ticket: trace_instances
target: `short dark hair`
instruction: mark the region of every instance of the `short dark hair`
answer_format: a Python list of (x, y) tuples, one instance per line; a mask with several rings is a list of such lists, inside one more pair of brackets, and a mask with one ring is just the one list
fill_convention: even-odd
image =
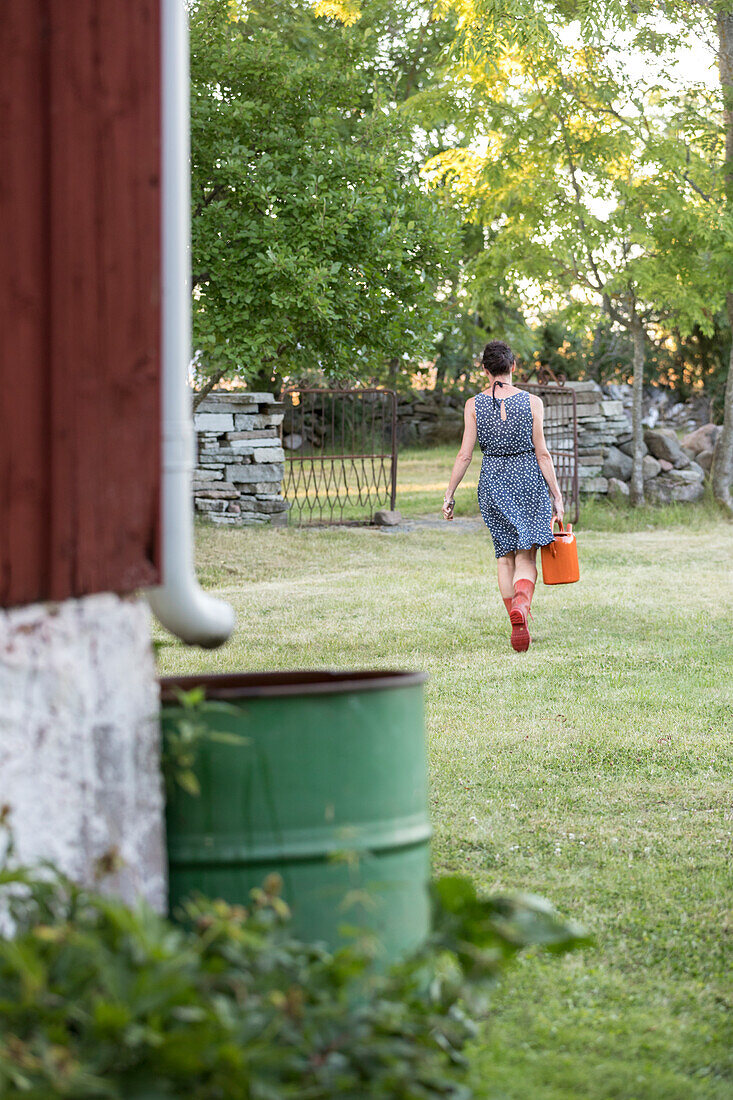
[(494, 340), (487, 343), (483, 351), (482, 362), (484, 368), (492, 375), (501, 375), (509, 372), (515, 360), (514, 354), (510, 346), (505, 342), (498, 340)]

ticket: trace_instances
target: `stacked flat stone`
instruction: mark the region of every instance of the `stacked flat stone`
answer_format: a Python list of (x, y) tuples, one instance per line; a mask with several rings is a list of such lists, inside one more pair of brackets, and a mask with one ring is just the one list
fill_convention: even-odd
[(288, 503), (281, 497), (285, 458), (280, 439), (280, 428), (283, 418), (282, 405), (269, 393), (234, 391), (210, 394), (198, 407), (194, 415), (194, 427), (197, 438), (197, 461), (193, 483), (194, 506), (199, 515), (218, 525), (239, 526), (286, 523)]
[[(603, 466), (610, 449), (627, 443), (632, 438), (631, 425), (620, 400), (613, 400), (605, 397), (600, 386), (592, 381), (568, 381), (564, 388), (575, 393), (577, 406), (578, 428), (578, 474), (580, 491), (587, 493), (606, 493), (608, 488), (608, 480), (603, 474)], [(552, 402), (552, 397), (544, 397), (545, 402)]]

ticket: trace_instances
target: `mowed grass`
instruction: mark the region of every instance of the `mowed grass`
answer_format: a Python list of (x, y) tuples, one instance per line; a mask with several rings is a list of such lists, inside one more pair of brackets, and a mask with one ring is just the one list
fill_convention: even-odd
[[(506, 614), (496, 592), (494, 560), (487, 531), (465, 523), (387, 533), (366, 528), (199, 530), (199, 565), (204, 586), (231, 601), (238, 611), (238, 631), (223, 649), (207, 653), (164, 640), (159, 657), (163, 673), (322, 667), (424, 668), (431, 674), (426, 691), (436, 872), (468, 872), (488, 891), (525, 890), (544, 895), (595, 933), (596, 945), (568, 958), (526, 957), (495, 996), (493, 1019), (472, 1052), (477, 1095), (515, 1100), (728, 1100), (733, 1094), (731, 944), (733, 789), (732, 657), (733, 530), (709, 508), (647, 512), (612, 519), (596, 504), (587, 511), (596, 528), (580, 534), (581, 584), (537, 590), (533, 647), (516, 656), (509, 647)], [(428, 484), (442, 461), (432, 454), (414, 476)], [(657, 527), (663, 514), (673, 527)]]

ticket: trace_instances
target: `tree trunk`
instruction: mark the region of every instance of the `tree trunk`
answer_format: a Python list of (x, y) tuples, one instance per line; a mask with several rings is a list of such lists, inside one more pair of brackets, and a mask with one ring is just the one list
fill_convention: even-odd
[(643, 412), (643, 393), (645, 350), (645, 331), (637, 319), (632, 326), (633, 348), (633, 392), (632, 415), (633, 455), (633, 466), (630, 487), (630, 500), (635, 505), (644, 504), (643, 461), (643, 449), (644, 445), (642, 420)]
[[(731, 494), (731, 481), (733, 477), (733, 343), (731, 348), (724, 402), (724, 415), (723, 428), (715, 448), (712, 472), (712, 486), (714, 497), (733, 518), (733, 498)], [(727, 309), (729, 321), (733, 327), (733, 293), (727, 293)]]
[(218, 372), (207, 381), (200, 391), (195, 391), (193, 395), (193, 411), (195, 412), (208, 395), (214, 390), (223, 376), (223, 372)]
[[(718, 39), (718, 66), (723, 95), (725, 138), (725, 163), (724, 167), (726, 202), (729, 211), (733, 206), (733, 14), (729, 11), (716, 12), (716, 24)], [(733, 348), (732, 344), (725, 395), (723, 429), (715, 449), (712, 473), (712, 485), (714, 497), (729, 514), (733, 517), (733, 500), (731, 496), (731, 480), (733, 476)], [(733, 290), (727, 293), (727, 311), (729, 320), (733, 325)]]
[(590, 358), (590, 364), (587, 372), (593, 380), (599, 384), (602, 384), (602, 380), (600, 360), (600, 350), (602, 334), (602, 322), (599, 320), (595, 327)]

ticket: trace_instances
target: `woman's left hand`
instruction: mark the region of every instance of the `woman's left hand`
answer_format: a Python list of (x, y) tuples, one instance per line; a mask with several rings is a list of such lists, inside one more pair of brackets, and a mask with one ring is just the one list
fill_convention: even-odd
[(447, 520), (453, 520), (454, 514), (455, 500), (444, 500), (442, 510), (443, 517)]

